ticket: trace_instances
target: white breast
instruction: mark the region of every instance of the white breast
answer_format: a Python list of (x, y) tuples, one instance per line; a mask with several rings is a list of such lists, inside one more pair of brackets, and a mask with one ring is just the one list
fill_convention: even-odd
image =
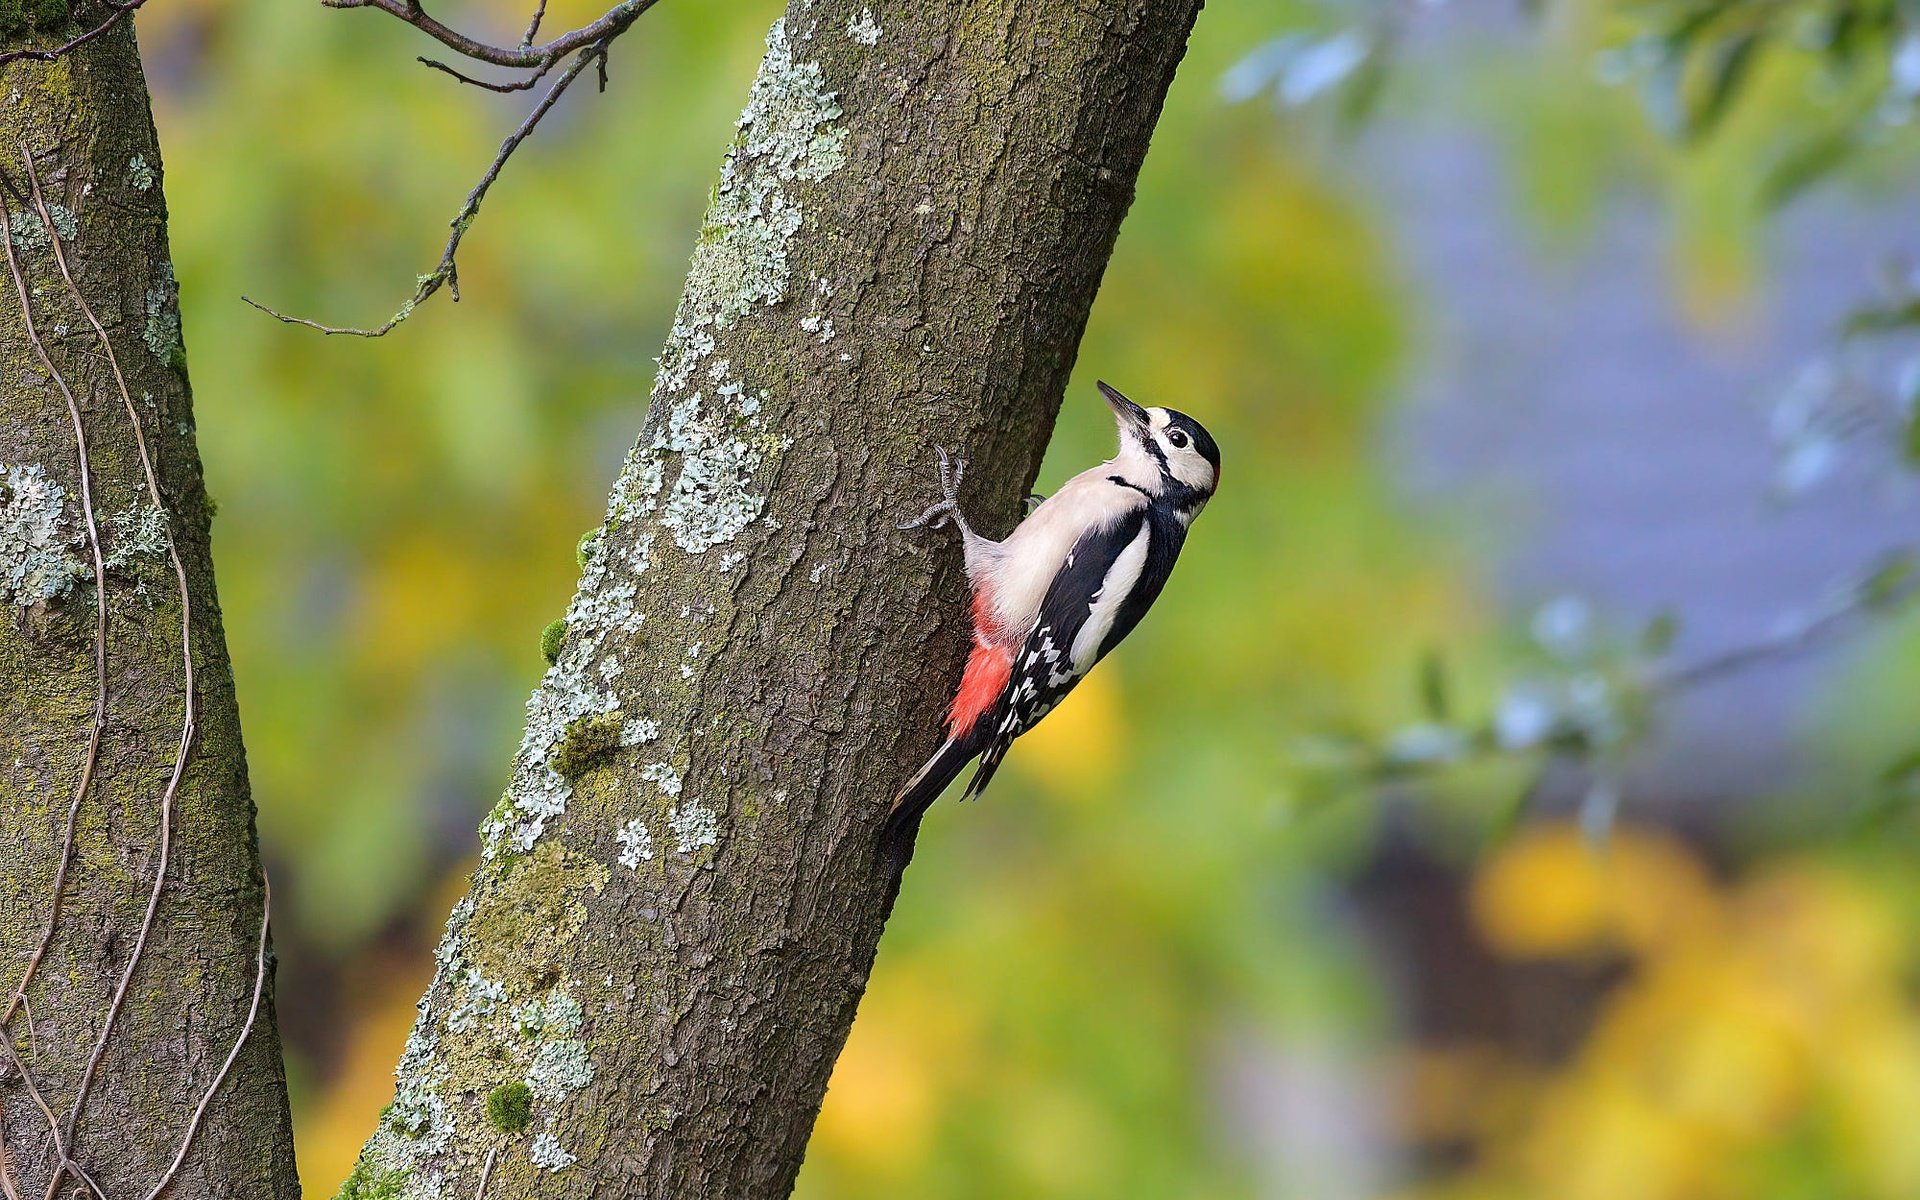
[(1021, 643), (1034, 627), (1047, 590), (1065, 563), (1082, 533), (1102, 521), (1116, 519), (1147, 503), (1143, 495), (1108, 481), (1112, 465), (1104, 463), (1069, 480), (1022, 523), (980, 564), (993, 605), (1001, 636), (1013, 643)]

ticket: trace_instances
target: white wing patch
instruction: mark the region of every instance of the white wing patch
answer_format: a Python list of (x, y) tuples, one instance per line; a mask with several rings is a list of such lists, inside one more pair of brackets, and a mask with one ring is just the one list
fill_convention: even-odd
[(1143, 521), (1137, 535), (1115, 558), (1089, 604), (1090, 614), (1075, 638), (1070, 652), (1076, 674), (1083, 675), (1094, 665), (1100, 647), (1113, 627), (1121, 607), (1138, 582), (1146, 561), (1150, 534), (1149, 524)]

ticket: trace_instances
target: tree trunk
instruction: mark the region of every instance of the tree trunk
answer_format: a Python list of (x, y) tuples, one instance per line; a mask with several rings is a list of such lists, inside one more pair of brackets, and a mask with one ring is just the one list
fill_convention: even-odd
[[(0, 1059), (0, 1118), (8, 1194), (40, 1198), (60, 1174), (59, 1197), (87, 1194), (86, 1180), (109, 1196), (254, 1197), (297, 1197), (286, 1092), (271, 1001), (253, 813), (209, 551), (209, 508), (196, 447), (159, 176), (160, 158), (130, 21), (51, 64), (22, 61), (0, 69), (0, 191), (7, 211), (0, 264), (0, 965), (0, 1002), (12, 1055)], [(45, 29), (5, 38), (51, 46), (81, 31), (60, 3), (28, 5)]]
[(794, 0), (774, 30), (698, 245), (641, 436), (616, 483), (604, 526), (581, 542), (582, 581), (566, 617), (541, 639), (554, 662), (532, 699), (510, 786), (483, 826), (483, 860), (452, 916), (389, 1109), (346, 1189), (347, 1196), (775, 1197), (788, 1193), (898, 884), (875, 839), (892, 792), (938, 742), (941, 709), (968, 639), (959, 555), (949, 541), (895, 530), (937, 497), (932, 448), (938, 442), (972, 456), (966, 502), (984, 526), (1010, 526), (1038, 468), (1083, 327), (1199, 0)]

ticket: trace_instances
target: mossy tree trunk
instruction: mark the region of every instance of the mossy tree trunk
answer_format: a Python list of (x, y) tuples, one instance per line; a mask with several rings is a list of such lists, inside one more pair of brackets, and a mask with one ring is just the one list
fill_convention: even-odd
[(977, 520), (1010, 526), (1038, 468), (1088, 313), (1199, 0), (794, 0), (773, 33), (691, 267), (642, 433), (612, 493), (606, 524), (581, 543), (582, 583), (565, 619), (540, 639), (554, 661), (534, 696), (510, 786), (482, 829), (484, 858), (451, 919), (389, 1109), (346, 1191), (356, 1196), (502, 1196), (772, 1198), (790, 1190), (833, 1063), (852, 1021), (898, 881), (874, 843), (892, 792), (937, 742), (940, 712), (965, 646), (964, 587), (953, 545), (894, 529), (936, 497), (932, 446), (954, 446), (974, 460), (965, 496)]
[[(130, 21), (112, 31), (53, 63), (19, 61), (0, 69), (0, 192), (8, 212), (0, 268), (0, 966), (0, 1003), (13, 1056), (0, 1056), (0, 1123), (8, 1188), (39, 1198), (60, 1173), (59, 1197), (88, 1194), (85, 1179), (112, 1197), (145, 1197), (164, 1182), (169, 1197), (297, 1197), (285, 1086), (271, 1010), (253, 815), (209, 551), (209, 506), (198, 460), (168, 243), (157, 144)], [(55, 44), (81, 31), (59, 6), (33, 5), (38, 29), (0, 32), (0, 49)], [(106, 10), (88, 4), (77, 16), (98, 21)]]

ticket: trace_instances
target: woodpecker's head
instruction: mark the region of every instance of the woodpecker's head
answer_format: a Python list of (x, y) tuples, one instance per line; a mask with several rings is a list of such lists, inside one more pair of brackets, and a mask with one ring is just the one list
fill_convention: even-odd
[(1190, 513), (1197, 513), (1216, 490), (1220, 474), (1220, 452), (1214, 439), (1195, 419), (1168, 407), (1143, 408), (1104, 382), (1097, 384), (1117, 419), (1121, 446), (1114, 460), (1128, 481), (1158, 497), (1166, 497)]

